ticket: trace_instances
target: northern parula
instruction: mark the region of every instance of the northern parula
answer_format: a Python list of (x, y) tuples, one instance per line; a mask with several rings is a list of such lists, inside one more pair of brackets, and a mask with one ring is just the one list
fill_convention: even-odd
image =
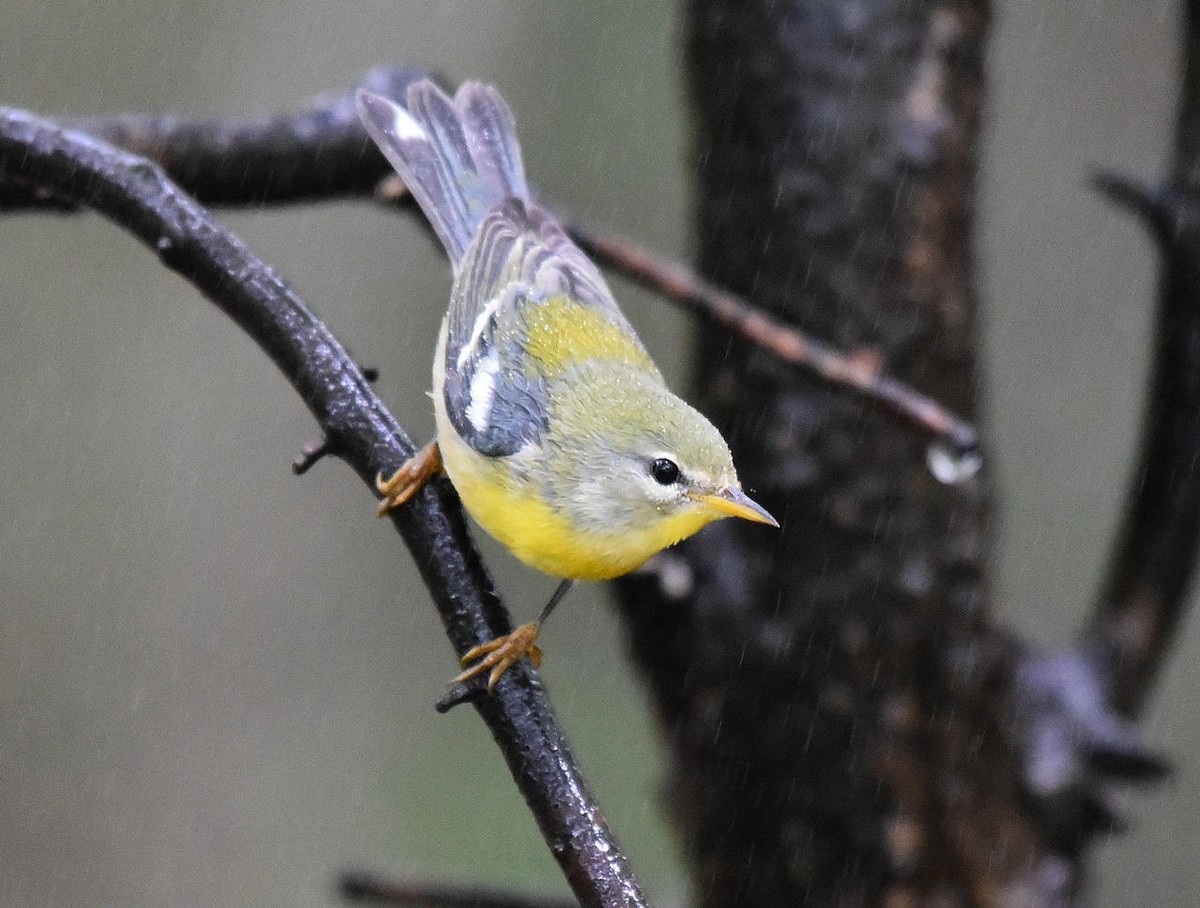
[(563, 580), (538, 620), (467, 652), (458, 682), (490, 669), (489, 688), (523, 656), (539, 665), (538, 628), (575, 579), (607, 580), (635, 569), (660, 550), (693, 534), (710, 522), (731, 516), (779, 526), (772, 516), (741, 490), (728, 445), (708, 419), (671, 392), (619, 307), (601, 274), (550, 214), (531, 200), (511, 112), (496, 89), (476, 82), (463, 84), (452, 99), (428, 79), (409, 86), (405, 107), (361, 90), (358, 96), (360, 118), (420, 206), (451, 259), (454, 277), (448, 312), (441, 326), (432, 371), (437, 437), (388, 479), (379, 478), (380, 514), (408, 500), (436, 471), (445, 470), (470, 516), (525, 563)]

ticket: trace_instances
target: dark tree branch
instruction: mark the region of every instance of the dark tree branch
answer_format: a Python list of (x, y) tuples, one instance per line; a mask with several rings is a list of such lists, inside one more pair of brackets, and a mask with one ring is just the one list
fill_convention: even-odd
[(1140, 450), (1106, 583), (1083, 643), (1114, 705), (1129, 716), (1136, 715), (1144, 704), (1186, 608), (1200, 548), (1200, 474), (1194, 465), (1200, 446), (1200, 186), (1177, 183), (1184, 176), (1178, 168), (1171, 184), (1151, 185), (1111, 173), (1101, 174), (1095, 182), (1109, 198), (1137, 212), (1158, 243), (1162, 260), (1153, 367), (1149, 383)]
[(1200, 549), (1200, 472), (1195, 467), (1200, 444), (1200, 2), (1186, 3), (1185, 62), (1175, 134), (1174, 162), (1169, 179), (1152, 183), (1106, 170), (1093, 175), (1092, 183), (1112, 201), (1137, 215), (1157, 243), (1162, 262), (1153, 356), (1138, 461), (1131, 479), (1123, 520), (1091, 625), (1082, 639), (1081, 652), (1111, 703), (1127, 716), (1136, 716), (1143, 706), (1185, 611)]
[[(197, 200), (208, 205), (238, 206), (295, 203), (369, 196), (392, 169), (363, 130), (358, 117), (354, 92), (315, 100), (307, 110), (263, 119), (194, 121), (177, 118), (134, 114), (120, 116), (72, 119), (59, 125), (88, 134), (157, 163), (171, 179)], [(48, 186), (23, 185), (11, 176), (0, 181), (0, 211), (17, 211), (32, 208), (68, 209), (76, 202), (56, 196)], [(389, 97), (403, 97), (408, 84), (428, 74), (414, 69), (375, 69), (365, 76), (361, 86)]]
[[(370, 196), (384, 186), (387, 200), (415, 214), (418, 210), (408, 197), (391, 191), (393, 172), (359, 124), (352, 93), (318, 101), (303, 113), (239, 122), (185, 120), (137, 115), (72, 121), (66, 124), (157, 162), (175, 182), (201, 202), (216, 205), (263, 205)], [(849, 356), (753, 309), (748, 303), (698, 279), (686, 267), (664, 260), (620, 237), (597, 234), (577, 225), (570, 229), (577, 242), (604, 264), (795, 365), (811, 369), (832, 385), (854, 388), (947, 444), (957, 457), (979, 462), (978, 438), (972, 426), (898, 380), (880, 373), (885, 363), (868, 349)], [(69, 212), (73, 204), (43, 188), (0, 177), (0, 212), (45, 209)], [(419, 71), (378, 69), (367, 74), (362, 86), (387, 97), (403, 97), (407, 85), (423, 74)]]
[[(82, 134), (67, 131), (23, 112), (0, 109), (0, 182), (34, 186), (51, 198), (97, 211), (144, 242), (168, 268), (182, 275), (243, 328), (276, 363), (317, 419), (331, 453), (343, 459), (370, 486), (379, 472), (391, 472), (413, 452), (411, 441), (373, 393), (361, 372), (329, 330), (271, 268), (166, 178), (158, 166)], [(493, 695), (474, 703), (495, 737), (515, 779), (577, 898), (587, 907), (646, 905), (641, 889), (581, 775), (536, 673), (523, 663), (506, 674)], [(473, 545), (448, 484), (439, 481), (424, 489), (408, 506), (392, 511), (392, 518), (414, 558), (457, 652), (510, 629), (508, 618)]]
[(1089, 179), (1091, 186), (1116, 205), (1125, 209), (1138, 217), (1146, 228), (1161, 246), (1169, 246), (1180, 224), (1180, 218), (1186, 214), (1184, 201), (1177, 197), (1170, 186), (1150, 183), (1132, 175), (1099, 168)]

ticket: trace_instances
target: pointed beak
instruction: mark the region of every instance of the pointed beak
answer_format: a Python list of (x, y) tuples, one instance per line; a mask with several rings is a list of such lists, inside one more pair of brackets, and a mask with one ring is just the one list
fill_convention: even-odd
[(778, 521), (764, 508), (755, 502), (739, 488), (727, 487), (714, 494), (694, 494), (693, 499), (726, 516), (730, 516), (779, 527)]

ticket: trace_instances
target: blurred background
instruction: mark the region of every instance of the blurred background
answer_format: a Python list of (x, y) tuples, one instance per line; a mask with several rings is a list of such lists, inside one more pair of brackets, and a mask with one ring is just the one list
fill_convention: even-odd
[[(374, 517), (370, 492), (336, 461), (296, 479), (288, 465), (316, 427), (265, 357), (220, 313), (131, 239), (95, 216), (0, 218), (0, 906), (332, 905), (335, 874), (348, 867), (565, 894), (567, 890), (478, 718), (467, 708), (440, 717), (431, 709), (456, 664), (398, 536)], [(1089, 166), (1104, 163), (1155, 176), (1168, 164), (1180, 13), (1175, 4), (1134, 1), (1053, 4), (1013, 0), (995, 8), (986, 140), (981, 157), (979, 268), (989, 392), (986, 434), (1001, 505), (995, 591), (1002, 615), (1048, 647), (1069, 641), (1095, 591), (1134, 452), (1155, 283), (1154, 252), (1138, 228), (1083, 186)], [(56, 117), (133, 111), (227, 118), (299, 108), (314, 94), (348, 91), (374, 65), (410, 64), (497, 84), (516, 111), (530, 175), (544, 196), (593, 225), (620, 231), (676, 257), (688, 254), (687, 131), (679, 73), (680, 18), (676, 3), (477, 4), (383, 0), (343, 4), (6, 1), (0, 40), (0, 102)], [(443, 256), (412, 222), (359, 203), (219, 215), (297, 288), (362, 362), (382, 369), (378, 390), (419, 442), (433, 431), (426, 391), (432, 346), (450, 282)], [(661, 808), (659, 743), (601, 588), (577, 591), (546, 629), (544, 678), (604, 806), (658, 905), (682, 905), (687, 892)], [(1129, 803), (1134, 829), (1097, 850), (1096, 905), (1174, 904), (1197, 884), (1200, 716), (1189, 708), (1200, 680), (1200, 638), (1190, 621), (1148, 715), (1148, 734), (1179, 761), (1172, 781)], [(683, 380), (687, 319), (617, 280), (624, 307), (673, 383)], [(554, 586), (486, 543), (490, 563), (518, 620), (531, 618)]]

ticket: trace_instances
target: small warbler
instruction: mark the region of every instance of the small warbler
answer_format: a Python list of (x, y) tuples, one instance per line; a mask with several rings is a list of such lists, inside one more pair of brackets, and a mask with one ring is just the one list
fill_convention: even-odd
[(470, 516), (525, 563), (563, 580), (538, 619), (465, 654), (460, 682), (490, 669), (489, 688), (521, 657), (540, 665), (539, 627), (575, 579), (609, 579), (635, 569), (660, 550), (694, 534), (709, 522), (731, 516), (779, 526), (771, 515), (742, 492), (726, 441), (704, 416), (669, 391), (595, 265), (577, 248), (554, 218), (531, 200), (511, 111), (494, 87), (466, 82), (452, 99), (428, 79), (408, 87), (406, 107), (362, 90), (358, 96), (360, 118), (420, 206), (452, 261), (454, 278), (448, 312), (441, 325), (432, 371), (437, 437), (388, 479), (378, 478), (382, 513), (408, 500), (434, 473), (445, 470)]

